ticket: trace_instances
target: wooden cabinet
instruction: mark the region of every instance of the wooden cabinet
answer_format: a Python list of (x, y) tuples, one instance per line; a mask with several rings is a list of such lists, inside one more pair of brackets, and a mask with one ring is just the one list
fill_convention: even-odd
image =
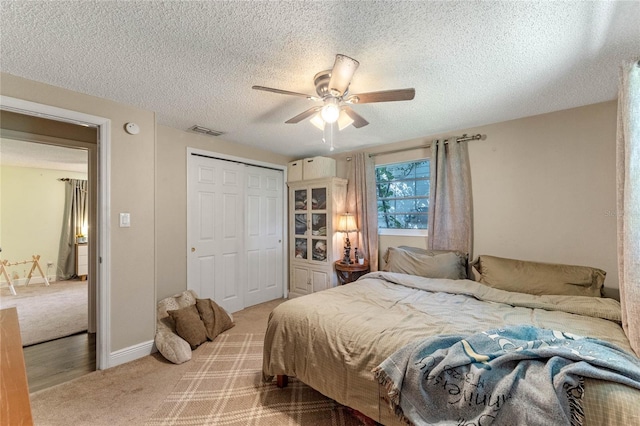
[(333, 263), (342, 257), (342, 235), (335, 231), (339, 215), (345, 211), (346, 190), (347, 180), (338, 178), (326, 178), (289, 183), (290, 286), (291, 298), (323, 290), (337, 285), (337, 280), (333, 270)]
[(85, 280), (88, 274), (88, 266), (89, 262), (88, 257), (88, 244), (84, 243), (79, 243), (81, 244), (76, 244), (76, 274), (80, 279)]

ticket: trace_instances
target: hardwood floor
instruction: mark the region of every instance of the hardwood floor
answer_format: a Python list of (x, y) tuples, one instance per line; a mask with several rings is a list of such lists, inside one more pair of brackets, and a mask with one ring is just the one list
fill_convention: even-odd
[(96, 343), (95, 334), (90, 334), (85, 332), (71, 336), (30, 346), (23, 348), (29, 389), (30, 393), (50, 387), (76, 378), (96, 370), (96, 353), (95, 349)]

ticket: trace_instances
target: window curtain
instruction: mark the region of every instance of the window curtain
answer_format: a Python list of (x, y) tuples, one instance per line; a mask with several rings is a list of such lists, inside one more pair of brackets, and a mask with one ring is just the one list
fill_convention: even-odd
[(370, 271), (378, 271), (378, 231), (377, 198), (375, 176), (375, 167), (374, 160), (366, 153), (357, 153), (351, 158), (348, 176), (347, 205), (347, 211), (355, 216), (358, 231), (357, 248), (368, 259)]
[(76, 236), (83, 234), (83, 228), (86, 229), (88, 222), (87, 180), (69, 179), (65, 181), (65, 203), (58, 259), (57, 276), (57, 280), (67, 280), (75, 276), (76, 254)]
[(618, 102), (617, 151), (617, 230), (619, 284), (622, 312), (622, 325), (634, 351), (640, 356), (640, 164), (640, 61), (625, 62), (621, 68)]
[(472, 206), (471, 181), (467, 142), (457, 142), (455, 137), (449, 140), (438, 140), (433, 142), (431, 146), (430, 175), (430, 190), (427, 247), (433, 250), (457, 250), (472, 255)]

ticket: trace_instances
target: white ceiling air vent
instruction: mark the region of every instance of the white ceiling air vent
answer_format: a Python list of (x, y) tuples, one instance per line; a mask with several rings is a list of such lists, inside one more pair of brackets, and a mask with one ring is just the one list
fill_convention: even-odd
[(189, 130), (198, 133), (205, 134), (211, 136), (219, 136), (225, 133), (220, 131), (210, 129), (202, 126), (197, 125), (193, 125)]

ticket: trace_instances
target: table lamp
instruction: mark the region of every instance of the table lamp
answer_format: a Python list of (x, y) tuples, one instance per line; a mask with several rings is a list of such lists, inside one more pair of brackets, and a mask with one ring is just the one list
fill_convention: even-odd
[(337, 231), (345, 233), (346, 235), (344, 250), (344, 256), (342, 262), (344, 264), (351, 264), (350, 254), (351, 250), (351, 244), (349, 238), (349, 233), (358, 231), (356, 224), (355, 217), (351, 214), (347, 212), (341, 215), (339, 221)]

